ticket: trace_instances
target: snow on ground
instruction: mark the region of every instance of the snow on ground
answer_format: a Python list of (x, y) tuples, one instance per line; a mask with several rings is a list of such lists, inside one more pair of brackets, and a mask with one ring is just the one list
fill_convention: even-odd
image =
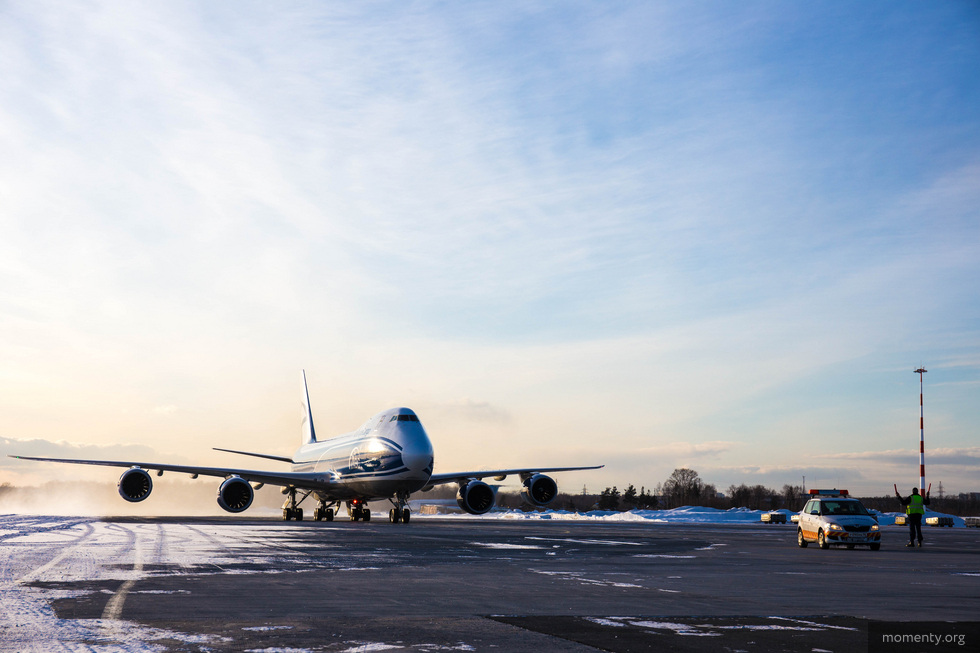
[[(161, 651), (161, 639), (207, 645), (207, 637), (148, 628), (118, 619), (121, 607), (134, 582), (149, 575), (193, 573), (281, 573), (295, 565), (296, 552), (278, 545), (300, 525), (212, 524), (147, 523), (135, 524), (104, 522), (89, 518), (0, 515), (0, 645), (21, 651)], [(455, 515), (426, 515), (424, 519), (549, 520), (592, 522), (630, 522), (650, 525), (682, 523), (693, 524), (761, 525), (762, 511), (741, 508), (726, 510), (687, 506), (670, 510), (639, 510), (626, 512), (594, 511), (583, 513), (553, 510), (536, 512), (496, 511), (483, 516)], [(59, 619), (52, 609), (50, 600), (78, 595), (83, 592), (58, 588), (61, 583), (93, 581), (117, 587), (101, 619)], [(538, 537), (534, 544), (514, 545), (474, 542), (475, 546), (494, 548), (546, 548), (546, 537)], [(879, 514), (879, 523), (890, 527), (900, 513)], [(352, 650), (372, 651), (373, 643), (358, 643)], [(955, 527), (966, 527), (963, 518), (953, 517)], [(364, 565), (346, 568), (350, 570), (372, 568)], [(322, 523), (322, 529), (343, 528)], [(616, 541), (616, 545), (629, 546), (630, 542)], [(387, 516), (383, 513), (375, 514), (380, 521)], [(926, 516), (944, 516), (930, 511)], [(583, 580), (569, 575), (568, 580)]]
[[(558, 510), (552, 510), (525, 512), (518, 510), (496, 511), (478, 517), (458, 514), (434, 515), (426, 515), (425, 519), (438, 518), (525, 520), (539, 519), (569, 521), (658, 523), (694, 523), (738, 525), (736, 524), (757, 525), (761, 523), (761, 516), (771, 511), (752, 510), (747, 508), (734, 508), (726, 510), (707, 507), (686, 506), (667, 510), (634, 510), (626, 512), (597, 510), (581, 513)], [(905, 513), (878, 513), (879, 524), (886, 526), (895, 524), (895, 518)], [(955, 527), (965, 527), (964, 518), (928, 511), (925, 517), (952, 517)], [(798, 514), (788, 510), (783, 509), (771, 512), (785, 514), (788, 524), (792, 515)]]

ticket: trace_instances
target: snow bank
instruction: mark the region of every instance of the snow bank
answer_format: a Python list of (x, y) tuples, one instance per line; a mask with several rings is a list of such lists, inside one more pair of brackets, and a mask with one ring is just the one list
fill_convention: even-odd
[[(953, 527), (967, 527), (964, 518), (933, 511), (927, 509), (926, 513), (923, 518), (922, 525), (927, 528), (926, 519), (933, 517), (950, 517), (953, 521)], [(889, 513), (878, 513), (878, 521), (880, 525), (895, 525), (895, 518), (901, 516), (905, 516), (905, 512), (893, 512)]]
[[(537, 512), (525, 512), (518, 510), (495, 511), (475, 518), (495, 520), (546, 520), (569, 521), (659, 523), (745, 524), (750, 525), (762, 524), (761, 515), (771, 512), (786, 514), (786, 524), (791, 524), (790, 517), (797, 513), (784, 509), (773, 511), (752, 510), (747, 508), (734, 508), (726, 510), (707, 507), (691, 506), (685, 506), (667, 510), (633, 510), (626, 512), (597, 510), (581, 513), (559, 510), (548, 510)], [(895, 517), (904, 513), (878, 513), (878, 522), (884, 526), (894, 526)], [(454, 514), (444, 515), (425, 515), (425, 519), (436, 518), (474, 518), (468, 515)], [(965, 527), (965, 521), (959, 517), (952, 517), (955, 527)], [(925, 517), (949, 516), (942, 513), (929, 511)]]

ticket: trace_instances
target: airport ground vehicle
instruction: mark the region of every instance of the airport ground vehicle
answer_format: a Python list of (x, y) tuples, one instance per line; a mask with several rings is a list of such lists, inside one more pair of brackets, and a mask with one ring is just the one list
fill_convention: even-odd
[(802, 548), (815, 541), (821, 549), (826, 549), (833, 545), (844, 545), (851, 550), (857, 545), (867, 545), (872, 550), (879, 550), (881, 545), (879, 524), (858, 499), (848, 497), (847, 490), (811, 490), (809, 500), (800, 514), (798, 525), (798, 545)]

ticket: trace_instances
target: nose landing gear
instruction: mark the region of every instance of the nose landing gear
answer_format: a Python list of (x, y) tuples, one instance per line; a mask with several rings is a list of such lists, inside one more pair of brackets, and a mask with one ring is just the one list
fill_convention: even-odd
[(360, 499), (354, 499), (347, 502), (348, 513), (351, 521), (370, 521), (371, 515), (369, 508)]

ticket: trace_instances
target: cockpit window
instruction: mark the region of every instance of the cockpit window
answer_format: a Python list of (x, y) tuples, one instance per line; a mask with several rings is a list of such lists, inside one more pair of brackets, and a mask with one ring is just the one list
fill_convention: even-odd
[(390, 422), (391, 421), (402, 421), (415, 422), (419, 422), (418, 416), (414, 415), (396, 415), (391, 418)]

